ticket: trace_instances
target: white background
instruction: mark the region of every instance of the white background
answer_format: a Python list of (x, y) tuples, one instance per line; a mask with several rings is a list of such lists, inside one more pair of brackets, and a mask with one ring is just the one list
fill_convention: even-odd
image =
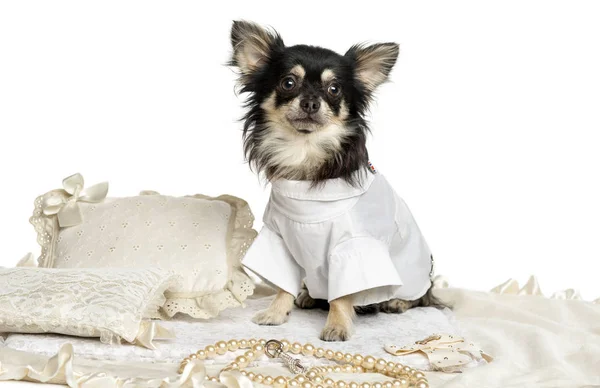
[(0, 154), (1, 180), (0, 265), (11, 266), (28, 251), (38, 252), (33, 230), (28, 221), (36, 195), (60, 186), (62, 178), (80, 171), (88, 184), (109, 180), (112, 196), (134, 195), (146, 188), (173, 195), (230, 193), (247, 199), (259, 220), (269, 191), (248, 169), (241, 154), (241, 98), (234, 94), (234, 73), (224, 65), (230, 52), (229, 30), (232, 19), (243, 18), (274, 26), (288, 44), (318, 44), (343, 53), (351, 44), (363, 41), (397, 41), (402, 51), (391, 82), (382, 87), (372, 111), (371, 159), (410, 206), (433, 251), (439, 272), (457, 286), (486, 289), (511, 277), (525, 281), (529, 274), (538, 274), (544, 293), (575, 286), (589, 299), (600, 296), (599, 269), (600, 204), (598, 135), (600, 128), (600, 3), (591, 1), (415, 2), (371, 2), (247, 2), (61, 1), (6, 1), (0, 3)]

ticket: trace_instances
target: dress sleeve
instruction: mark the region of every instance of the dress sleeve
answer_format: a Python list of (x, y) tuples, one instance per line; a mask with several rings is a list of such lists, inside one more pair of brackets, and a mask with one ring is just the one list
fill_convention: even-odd
[(304, 276), (302, 269), (294, 259), (284, 242), (281, 236), (272, 230), (267, 226), (263, 226), (258, 236), (252, 244), (242, 262), (245, 267), (256, 274), (267, 283), (285, 291), (295, 296), (299, 295), (302, 280)]
[(339, 244), (332, 250), (329, 260), (329, 273), (328, 296), (330, 301), (340, 297), (371, 289), (387, 286), (401, 286), (403, 283), (392, 261), (386, 244), (372, 237), (357, 237), (345, 241)]

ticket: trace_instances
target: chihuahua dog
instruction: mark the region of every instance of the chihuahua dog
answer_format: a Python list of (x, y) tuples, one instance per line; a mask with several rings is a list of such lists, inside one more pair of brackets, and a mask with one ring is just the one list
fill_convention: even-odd
[(254, 170), (263, 175), (272, 185), (271, 197), (264, 217), (264, 227), (244, 258), (243, 265), (279, 290), (268, 309), (256, 315), (252, 320), (259, 325), (278, 325), (287, 321), (294, 304), (301, 308), (313, 308), (325, 305), (330, 312), (320, 338), (326, 341), (344, 341), (350, 338), (353, 328), (352, 321), (356, 313), (401, 313), (412, 307), (438, 304), (431, 294), (432, 255), (408, 208), (383, 177), (370, 165), (366, 144), (369, 128), (365, 118), (365, 113), (378, 86), (385, 82), (397, 59), (400, 47), (395, 43), (352, 46), (344, 55), (319, 47), (303, 45), (286, 46), (278, 33), (250, 22), (235, 21), (231, 30), (232, 56), (231, 65), (239, 70), (241, 91), (248, 94), (244, 124), (244, 148), (246, 159)]

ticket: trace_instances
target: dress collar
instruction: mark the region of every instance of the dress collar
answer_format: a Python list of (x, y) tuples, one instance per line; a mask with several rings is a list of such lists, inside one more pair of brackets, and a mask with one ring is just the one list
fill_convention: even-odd
[(374, 173), (365, 169), (361, 169), (354, 173), (358, 184), (355, 186), (348, 184), (345, 180), (340, 178), (327, 180), (316, 187), (311, 187), (311, 181), (301, 181), (280, 179), (272, 182), (272, 190), (277, 193), (289, 198), (300, 200), (317, 201), (333, 201), (355, 197), (361, 195), (367, 191), (374, 179)]

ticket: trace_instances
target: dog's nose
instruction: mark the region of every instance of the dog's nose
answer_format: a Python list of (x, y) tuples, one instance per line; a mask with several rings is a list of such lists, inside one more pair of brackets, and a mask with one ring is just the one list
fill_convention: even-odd
[(300, 105), (303, 111), (307, 113), (308, 114), (312, 114), (318, 111), (320, 107), (320, 103), (318, 97), (314, 96), (304, 97), (300, 102)]

